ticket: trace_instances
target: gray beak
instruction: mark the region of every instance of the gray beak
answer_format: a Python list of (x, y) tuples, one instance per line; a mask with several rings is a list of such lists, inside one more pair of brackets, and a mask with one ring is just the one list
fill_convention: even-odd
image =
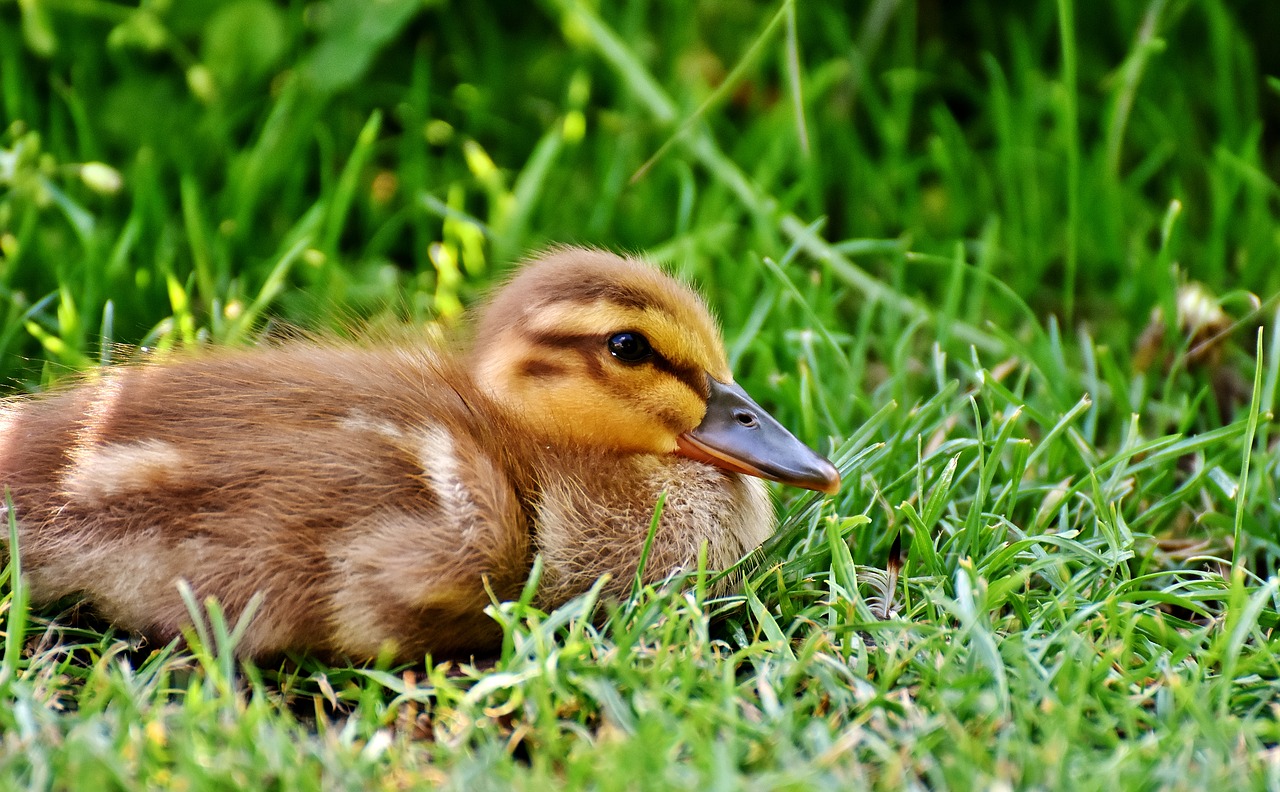
[(729, 470), (829, 494), (838, 492), (841, 480), (839, 473), (832, 463), (806, 446), (763, 409), (737, 384), (726, 384), (708, 376), (710, 391), (706, 414), (701, 424), (678, 438), (679, 454)]

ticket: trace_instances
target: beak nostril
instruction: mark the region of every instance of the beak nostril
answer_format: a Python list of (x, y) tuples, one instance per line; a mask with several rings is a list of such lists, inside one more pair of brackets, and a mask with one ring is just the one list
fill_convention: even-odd
[(734, 417), (737, 422), (744, 427), (753, 428), (757, 426), (758, 422), (756, 416), (750, 412), (745, 410), (739, 410), (734, 412)]

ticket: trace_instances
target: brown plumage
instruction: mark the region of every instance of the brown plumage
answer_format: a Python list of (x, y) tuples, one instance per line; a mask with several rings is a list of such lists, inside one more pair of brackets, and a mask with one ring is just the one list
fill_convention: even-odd
[(643, 262), (585, 249), (558, 249), (524, 266), (481, 313), (472, 352), (462, 357), (427, 345), (294, 342), (249, 350), (219, 350), (106, 369), (68, 389), (0, 405), (0, 484), (11, 489), (25, 570), (37, 603), (80, 594), (114, 623), (164, 642), (190, 620), (176, 584), (186, 579), (199, 599), (215, 595), (233, 620), (259, 592), (262, 604), (239, 649), (246, 656), (266, 656), (292, 650), (366, 659), (389, 647), (401, 658), (484, 651), (496, 645), (499, 630), (482, 611), (490, 601), (485, 584), (500, 598), (516, 597), (526, 582), (535, 552), (545, 557), (538, 602), (553, 608), (610, 573), (609, 593), (618, 595), (630, 586), (659, 494), (668, 496), (644, 577), (652, 581), (693, 566), (704, 543), (711, 567), (726, 568), (769, 536), (775, 518), (759, 475), (828, 492), (839, 486), (835, 469), (788, 434), (733, 385), (718, 330), (696, 294)]

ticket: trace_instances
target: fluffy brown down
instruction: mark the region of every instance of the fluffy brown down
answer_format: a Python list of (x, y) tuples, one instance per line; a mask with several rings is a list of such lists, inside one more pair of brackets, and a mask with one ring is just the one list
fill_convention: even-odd
[[(644, 576), (651, 582), (694, 565), (704, 544), (711, 568), (727, 567), (768, 537), (774, 520), (762, 481), (673, 455), (674, 436), (698, 424), (706, 407), (691, 371), (728, 375), (718, 331), (696, 294), (644, 263), (594, 251), (559, 249), (527, 265), (480, 319), (474, 352), (462, 357), (428, 345), (293, 342), (253, 349), (204, 351), (112, 368), (60, 391), (0, 405), (0, 483), (12, 492), (25, 571), (37, 603), (80, 594), (115, 624), (164, 642), (190, 621), (176, 584), (185, 579), (199, 599), (215, 596), (233, 621), (256, 593), (262, 604), (238, 651), (247, 656), (272, 656), (289, 650), (366, 659), (388, 648), (401, 659), (488, 651), (501, 639), (496, 625), (483, 611), (492, 598), (515, 598), (526, 582), (535, 552), (545, 557), (539, 604), (552, 608), (610, 574), (609, 592), (620, 595), (631, 586), (658, 496), (668, 493), (663, 517)], [(665, 369), (614, 366), (593, 340), (619, 328), (643, 329), (664, 352)]]

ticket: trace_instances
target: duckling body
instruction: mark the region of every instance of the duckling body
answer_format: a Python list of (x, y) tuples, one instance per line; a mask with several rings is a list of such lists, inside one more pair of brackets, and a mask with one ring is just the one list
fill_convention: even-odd
[[(703, 545), (711, 568), (726, 568), (769, 536), (775, 519), (760, 475), (790, 477), (721, 459), (716, 441), (696, 438), (728, 376), (718, 335), (694, 294), (647, 265), (594, 251), (564, 249), (532, 262), (495, 297), (480, 320), (474, 351), (464, 357), (425, 345), (370, 346), (292, 342), (260, 349), (225, 350), (106, 370), (75, 387), (0, 407), (0, 484), (11, 490), (25, 571), (36, 602), (81, 594), (114, 623), (164, 642), (190, 621), (176, 583), (186, 579), (199, 599), (214, 595), (233, 619), (260, 593), (262, 603), (238, 651), (253, 657), (298, 650), (365, 659), (391, 646), (401, 658), (486, 651), (501, 635), (483, 610), (493, 595), (514, 599), (525, 585), (535, 552), (545, 559), (537, 598), (544, 607), (556, 606), (610, 573), (609, 591), (620, 595), (631, 585), (658, 498), (667, 495), (644, 577), (652, 581), (693, 566)], [(811, 470), (794, 483), (824, 489), (839, 481), (828, 462), (793, 450)]]

